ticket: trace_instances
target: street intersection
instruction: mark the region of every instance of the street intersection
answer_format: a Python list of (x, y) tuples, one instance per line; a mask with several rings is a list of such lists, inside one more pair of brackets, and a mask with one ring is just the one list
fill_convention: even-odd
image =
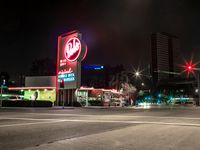
[(200, 108), (196, 107), (190, 108), (177, 108), (169, 109), (165, 108), (149, 109), (121, 108), (64, 108), (66, 109), (58, 108), (4, 108), (0, 110), (0, 149), (5, 150), (25, 149), (26, 150), (39, 150), (44, 149), (48, 150), (59, 149), (75, 150), (84, 149), (92, 149), (90, 150), (99, 149), (135, 149), (140, 150), (150, 149), (154, 150), (161, 149), (198, 149), (200, 145), (199, 138), (200, 140)]

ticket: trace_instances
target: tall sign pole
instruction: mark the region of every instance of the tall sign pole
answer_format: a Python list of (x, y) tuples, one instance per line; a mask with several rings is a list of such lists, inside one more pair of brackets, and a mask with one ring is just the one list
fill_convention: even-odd
[(198, 71), (197, 78), (198, 90), (198, 96), (199, 100), (198, 103), (199, 101), (198, 105), (200, 105), (200, 73)]
[(0, 104), (2, 108), (2, 102), (3, 98), (2, 100), (3, 94), (3, 86), (1, 84), (1, 102), (0, 100), (1, 103)]
[[(74, 96), (73, 95), (75, 90), (80, 87), (81, 83), (81, 62), (85, 57), (87, 53), (87, 47), (85, 43), (82, 39), (82, 34), (78, 31), (73, 31), (68, 33), (60, 35), (58, 38), (58, 44), (57, 63), (57, 88), (58, 94), (63, 92), (63, 96), (57, 96), (57, 98), (61, 97), (61, 101), (67, 100), (69, 103), (69, 98), (71, 102), (71, 105), (73, 105), (73, 100)], [(62, 92), (61, 91), (61, 86), (60, 88), (61, 81), (63, 81), (63, 85)]]
[(2, 80), (2, 76), (1, 75), (0, 87), (1, 85), (0, 98), (1, 98), (0, 101), (0, 107), (2, 107), (3, 93), (3, 85), (5, 82), (5, 80)]

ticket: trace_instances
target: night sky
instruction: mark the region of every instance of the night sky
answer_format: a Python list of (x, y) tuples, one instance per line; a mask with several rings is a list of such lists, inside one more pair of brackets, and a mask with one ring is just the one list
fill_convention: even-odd
[(34, 0), (29, 0), (28, 2), (6, 3), (1, 2), (0, 7), (0, 71), (7, 71), (14, 77), (21, 73), (28, 73), (32, 63), (35, 59), (49, 58), (56, 59), (57, 43), (57, 38), (60, 34), (74, 30), (78, 30), (83, 33), (83, 38), (87, 43), (89, 50), (88, 57), (84, 60), (84, 64), (111, 64), (109, 65), (123, 64), (126, 66), (142, 64), (146, 64), (149, 60), (148, 53), (148, 35), (153, 32), (166, 32), (178, 36), (181, 42), (181, 50), (183, 57), (189, 57), (193, 54), (196, 59), (200, 59), (200, 2), (193, 0), (91, 0), (51, 1), (42, 1), (38, 2)]

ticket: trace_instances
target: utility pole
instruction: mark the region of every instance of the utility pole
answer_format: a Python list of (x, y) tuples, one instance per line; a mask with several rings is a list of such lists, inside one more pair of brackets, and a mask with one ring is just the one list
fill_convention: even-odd
[(200, 73), (198, 71), (197, 78), (198, 90), (198, 98), (199, 100), (198, 103), (199, 101), (198, 105), (200, 105)]
[(0, 99), (1, 97), (0, 102), (0, 107), (2, 107), (3, 94), (3, 86), (2, 75), (0, 78), (1, 79), (0, 82), (1, 89), (0, 94)]
[(2, 99), (3, 101), (2, 97), (3, 91), (3, 86), (1, 84), (1, 99), (0, 103), (1, 101), (0, 105), (2, 108)]
[(90, 91), (87, 91), (86, 96), (86, 102), (85, 106), (88, 107), (89, 106), (88, 99), (88, 92)]

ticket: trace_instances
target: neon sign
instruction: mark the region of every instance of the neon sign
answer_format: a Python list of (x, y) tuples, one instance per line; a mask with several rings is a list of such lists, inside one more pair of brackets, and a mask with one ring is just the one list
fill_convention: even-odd
[(80, 87), (81, 81), (79, 78), (80, 78), (81, 72), (81, 61), (86, 57), (87, 53), (87, 47), (86, 43), (82, 40), (82, 34), (78, 31), (74, 31), (67, 33), (63, 34), (58, 37), (58, 42), (57, 61), (57, 78), (56, 87), (58, 91), (60, 87), (61, 88), (62, 88), (61, 84), (58, 84), (62, 81), (64, 81), (64, 85), (63, 89), (75, 89), (79, 87)]
[(60, 61), (60, 67), (65, 66), (67, 64), (67, 60), (65, 59), (61, 60)]
[(75, 74), (74, 73), (70, 73), (68, 74), (63, 74), (58, 76), (58, 82), (61, 82), (62, 79), (65, 83), (66, 82), (75, 81)]
[(67, 42), (65, 46), (64, 53), (65, 53), (65, 57), (68, 61), (73, 62), (71, 61), (76, 61), (78, 58), (81, 52), (81, 43), (79, 39), (75, 37), (71, 38), (67, 41)]
[(86, 70), (103, 70), (104, 68), (104, 66), (100, 65), (93, 65), (95, 66), (91, 65), (89, 66), (84, 66), (83, 68)]
[(67, 70), (65, 69), (58, 72), (58, 75), (68, 74), (73, 72), (71, 68), (70, 68)]

